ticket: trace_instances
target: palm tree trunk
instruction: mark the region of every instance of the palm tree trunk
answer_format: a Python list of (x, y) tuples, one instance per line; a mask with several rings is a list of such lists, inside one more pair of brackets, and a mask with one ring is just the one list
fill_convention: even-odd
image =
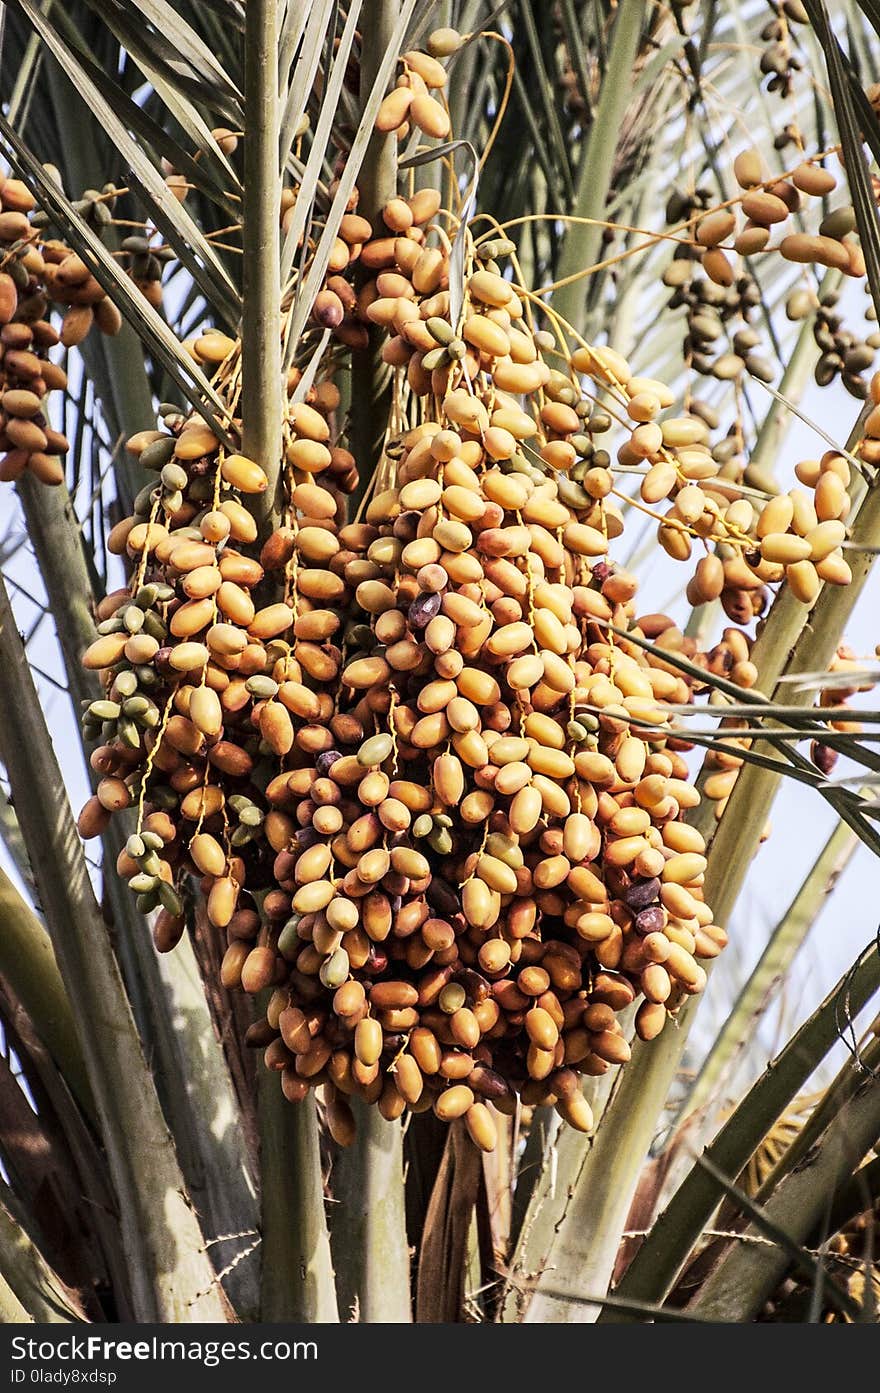
[(358, 1129), (352, 1146), (340, 1152), (331, 1173), (334, 1201), (331, 1230), (332, 1250), (336, 1269), (339, 1306), (344, 1317), (370, 1323), (408, 1323), (412, 1318), (410, 1286), (410, 1260), (405, 1225), (403, 1151), (403, 1136), (400, 1121), (386, 1122), (375, 1106), (352, 1100)]

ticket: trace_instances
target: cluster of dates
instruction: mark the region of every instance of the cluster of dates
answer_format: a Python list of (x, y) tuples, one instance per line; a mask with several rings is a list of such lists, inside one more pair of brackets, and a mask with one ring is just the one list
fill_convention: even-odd
[[(676, 561), (694, 561), (687, 592), (696, 605), (719, 599), (735, 625), (749, 625), (779, 582), (810, 604), (823, 582), (844, 584), (848, 465), (834, 452), (798, 468), (803, 487), (780, 497), (745, 496), (712, 440), (709, 412), (669, 415), (675, 396), (660, 380), (638, 376), (613, 348), (570, 343), (552, 314), (537, 328), (531, 297), (505, 264), (516, 248), (503, 235), (465, 236), (464, 273), (452, 269), (449, 214), (437, 190), (425, 189), (387, 204), (379, 235), (351, 202), (310, 317), (338, 340), (328, 364), (307, 391), (293, 368), (283, 417), (282, 510), (264, 535), (250, 506), (276, 470), (235, 450), (199, 418), (162, 408), (162, 426), (128, 442), (155, 478), (109, 540), (131, 562), (132, 584), (105, 600), (85, 665), (104, 674), (105, 696), (84, 714), (99, 786), (80, 817), (83, 835), (100, 834), (115, 811), (135, 808), (138, 822), (118, 862), (164, 951), (186, 931), (185, 890), (195, 884), (215, 933), (225, 936), (222, 985), (260, 996), (264, 1012), (248, 1033), (292, 1103), (319, 1087), (331, 1135), (343, 1145), (354, 1136), (353, 1096), (376, 1104), (386, 1119), (430, 1108), (444, 1121), (462, 1117), (477, 1146), (496, 1144), (495, 1111), (549, 1102), (569, 1124), (589, 1132), (593, 1120), (580, 1081), (628, 1061), (632, 1031), (648, 1042), (706, 981), (705, 965), (727, 942), (704, 897), (705, 841), (686, 816), (700, 798), (688, 776), (686, 732), (676, 713), (702, 692), (701, 666), (749, 687), (757, 680), (747, 635), (734, 626), (705, 654), (664, 615), (638, 613), (635, 579), (611, 558), (631, 504), (656, 520), (658, 543)], [(359, 482), (332, 373), (373, 335), (393, 384), (382, 456), (354, 518), (346, 504)], [(440, 56), (409, 53), (377, 120), (383, 132), (447, 134)], [(750, 254), (802, 191), (816, 193), (823, 172), (806, 165), (787, 190), (758, 187), (760, 172), (740, 161)], [(235, 438), (238, 343), (211, 330), (189, 345), (228, 402), (229, 430)], [(696, 225), (703, 270), (722, 288), (734, 215), (721, 210)], [(710, 795), (723, 804), (740, 760), (730, 752)], [(835, 265), (861, 275), (857, 246), (839, 244)], [(804, 248), (795, 233), (781, 250), (797, 260)], [(289, 226), (297, 195), (282, 199), (282, 218)]]

